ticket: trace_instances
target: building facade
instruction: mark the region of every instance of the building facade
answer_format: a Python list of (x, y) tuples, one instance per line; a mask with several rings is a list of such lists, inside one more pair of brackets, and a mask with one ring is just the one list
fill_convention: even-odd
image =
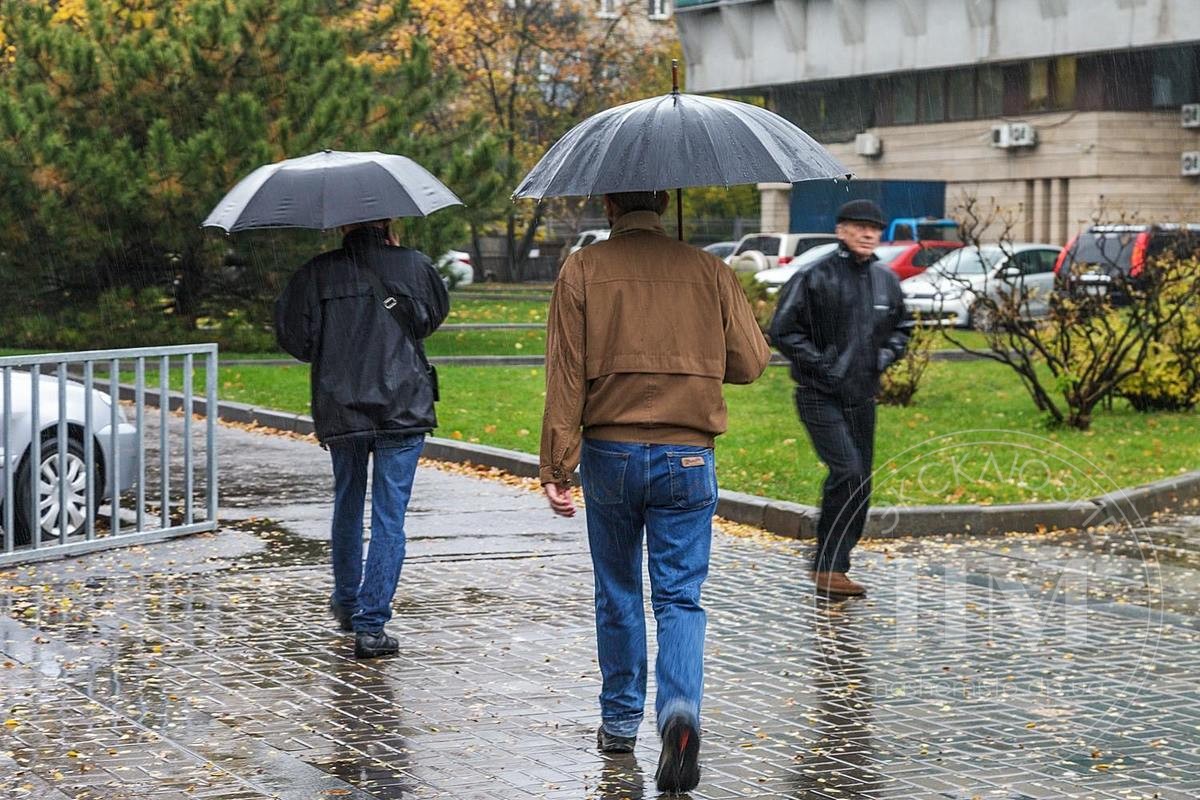
[(678, 0), (676, 16), (686, 60), (689, 91), (762, 95), (771, 107), (819, 139), (860, 179), (945, 181), (947, 211), (973, 196), (981, 205), (1003, 207), (1013, 219), (1015, 238), (1059, 244), (1092, 220), (1200, 221), (1200, 184), (1184, 171), (1200, 172), (1200, 109), (1200, 54), (1200, 0)]

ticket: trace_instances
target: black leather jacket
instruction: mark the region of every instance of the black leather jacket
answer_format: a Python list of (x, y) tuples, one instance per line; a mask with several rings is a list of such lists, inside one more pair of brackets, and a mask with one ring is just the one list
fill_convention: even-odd
[(770, 332), (772, 343), (791, 361), (791, 375), (800, 387), (817, 390), (846, 402), (857, 402), (875, 398), (879, 375), (905, 352), (908, 337), (900, 327), (906, 313), (898, 279), (892, 271), (872, 257), (867, 263), (859, 263), (843, 245), (833, 254), (797, 272), (782, 289)]
[[(312, 415), (318, 440), (325, 443), (351, 437), (427, 433), (436, 427), (433, 387), (418, 354), (423, 339), (435, 331), (449, 312), (449, 299), (444, 284), (428, 258), (418, 251), (387, 245), (383, 230), (364, 228), (348, 233), (341, 249), (319, 255), (299, 269), (275, 304), (276, 337), (282, 348), (301, 361), (312, 363), (311, 388)], [(388, 291), (397, 298), (410, 324), (403, 329), (376, 297), (369, 282), (359, 275), (359, 264), (370, 264)]]

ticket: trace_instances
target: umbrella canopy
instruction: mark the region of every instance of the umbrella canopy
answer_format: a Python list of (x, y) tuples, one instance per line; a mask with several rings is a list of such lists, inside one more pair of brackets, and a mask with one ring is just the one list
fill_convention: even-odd
[(650, 191), (714, 185), (734, 185), (763, 182), (785, 182), (848, 177), (847, 169), (801, 129), (769, 110), (736, 101), (675, 92), (630, 103), (599, 112), (573, 128), (548, 151), (517, 188), (513, 198), (535, 198), (596, 195), (629, 191)]
[(417, 163), (403, 156), (373, 152), (326, 151), (262, 166), (240, 181), (217, 205), (203, 223), (204, 227), (216, 227), (232, 232), (249, 229), (291, 227), (325, 230), (349, 224), (401, 217), (426, 216), (440, 209), (463, 203), (444, 184)]

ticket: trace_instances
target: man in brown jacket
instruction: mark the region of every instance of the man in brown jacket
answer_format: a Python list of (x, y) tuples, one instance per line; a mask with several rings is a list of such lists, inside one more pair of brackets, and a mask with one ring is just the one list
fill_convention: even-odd
[(603, 679), (598, 747), (604, 752), (632, 752), (644, 711), (647, 673), (642, 577), (642, 538), (645, 531), (658, 643), (656, 721), (662, 744), (656, 783), (661, 791), (688, 791), (698, 783), (699, 715), (703, 682), (703, 655), (706, 621), (699, 594), (707, 573), (717, 489), (713, 445), (728, 423), (721, 383), (749, 384), (764, 371), (770, 351), (733, 272), (720, 259), (667, 236), (659, 219), (669, 200), (665, 191), (606, 195), (603, 203), (613, 231), (609, 239), (580, 250), (566, 259), (555, 286), (547, 326), (546, 397), (541, 444), (541, 481), (554, 513), (568, 517), (576, 514), (569, 483), (577, 464), (581, 467), (590, 548), (594, 569), (598, 653)]

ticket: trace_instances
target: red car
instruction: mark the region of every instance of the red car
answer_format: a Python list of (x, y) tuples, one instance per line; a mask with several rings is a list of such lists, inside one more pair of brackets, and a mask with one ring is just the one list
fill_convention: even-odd
[(880, 261), (892, 269), (901, 281), (905, 279), (921, 273), (929, 266), (948, 253), (963, 246), (962, 242), (934, 240), (923, 240), (918, 242), (904, 242), (884, 243), (875, 249), (875, 254)]

